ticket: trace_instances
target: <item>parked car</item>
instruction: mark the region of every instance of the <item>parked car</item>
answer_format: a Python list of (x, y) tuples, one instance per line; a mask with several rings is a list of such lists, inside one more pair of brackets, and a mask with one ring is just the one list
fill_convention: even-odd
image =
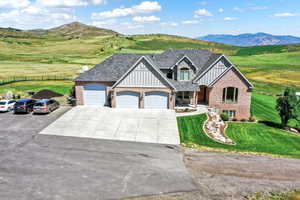
[(14, 100), (0, 100), (0, 112), (8, 112), (13, 110), (14, 105), (16, 101)]
[(36, 101), (37, 100), (29, 99), (20, 99), (22, 100), (18, 100), (14, 105), (14, 113), (29, 113), (33, 111), (33, 107)]
[(38, 101), (37, 101), (34, 106), (33, 109), (33, 113), (35, 114), (50, 113), (56, 109), (59, 108), (59, 102), (55, 101), (57, 100), (49, 99), (43, 99)]

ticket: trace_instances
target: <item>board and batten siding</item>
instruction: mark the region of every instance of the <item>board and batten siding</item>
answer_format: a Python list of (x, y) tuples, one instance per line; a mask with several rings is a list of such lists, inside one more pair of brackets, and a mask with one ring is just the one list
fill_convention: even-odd
[(219, 61), (219, 62), (215, 64), (212, 68), (203, 75), (197, 82), (200, 85), (208, 85), (214, 81), (217, 78), (229, 67), (227, 63), (225, 64), (226, 63), (222, 60)]
[(158, 72), (152, 72), (155, 71), (149, 68), (152, 68), (147, 66), (148, 64), (144, 62), (140, 62), (135, 69), (122, 80), (118, 85), (118, 87), (151, 87), (168, 88), (153, 74)]

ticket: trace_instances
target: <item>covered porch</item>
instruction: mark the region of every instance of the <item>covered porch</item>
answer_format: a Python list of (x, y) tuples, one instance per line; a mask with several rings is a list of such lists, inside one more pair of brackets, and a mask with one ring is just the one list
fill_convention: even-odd
[(208, 105), (209, 99), (209, 91), (207, 87), (208, 86), (198, 86), (197, 90), (189, 91), (180, 91), (176, 92), (175, 97), (175, 107), (192, 107), (196, 108), (197, 106), (204, 105)]

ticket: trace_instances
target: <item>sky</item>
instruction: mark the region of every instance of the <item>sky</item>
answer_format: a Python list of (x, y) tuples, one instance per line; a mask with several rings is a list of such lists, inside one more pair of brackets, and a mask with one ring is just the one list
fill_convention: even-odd
[(264, 32), (279, 35), (291, 35), (300, 36), (300, 4), (299, 0), (0, 0), (0, 27), (12, 27), (22, 29), (42, 29), (55, 27), (64, 24), (76, 21), (95, 26), (114, 30), (123, 34), (137, 34), (160, 33), (196, 37), (211, 34), (236, 34)]

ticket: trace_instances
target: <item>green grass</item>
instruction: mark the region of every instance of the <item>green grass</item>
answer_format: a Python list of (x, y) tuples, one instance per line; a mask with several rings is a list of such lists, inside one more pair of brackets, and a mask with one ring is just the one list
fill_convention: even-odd
[(293, 191), (285, 193), (273, 193), (275, 192), (269, 193), (263, 193), (265, 192), (257, 193), (255, 194), (247, 197), (248, 200), (300, 200), (300, 190), (297, 190)]
[(180, 135), (182, 143), (191, 144), (196, 144), (208, 147), (225, 149), (231, 151), (250, 152), (271, 154), (296, 158), (300, 158), (300, 136), (286, 132), (277, 128), (276, 125), (280, 122), (279, 117), (274, 107), (275, 105), (275, 98), (266, 95), (254, 94), (252, 101), (252, 111), (257, 119), (268, 122), (270, 123), (238, 123), (230, 122), (226, 134), (238, 144), (236, 145), (227, 145), (216, 142), (209, 138), (204, 132), (202, 128), (203, 124), (206, 119), (206, 115), (190, 116), (177, 118)]
[(255, 55), (264, 54), (277, 53), (292, 52), (296, 51), (300, 51), (300, 44), (295, 44), (293, 45), (271, 45), (259, 46), (245, 47), (241, 47), (240, 50), (237, 51), (236, 55), (239, 56), (244, 56)]
[(32, 33), (16, 32), (9, 32), (4, 29), (4, 35), (0, 36), (0, 79), (5, 79), (16, 76), (25, 76), (63, 75), (69, 77), (74, 77), (78, 75), (78, 71), (83, 65), (87, 65), (91, 67), (115, 53), (160, 53), (165, 50), (170, 48), (177, 49), (185, 49), (189, 48), (202, 49), (206, 49), (218, 53), (223, 53), (229, 57), (255, 86), (255, 91), (276, 94), (280, 92), (285, 86), (290, 85), (300, 90), (300, 45), (287, 45), (273, 46), (251, 47), (240, 47), (209, 42), (196, 40), (189, 38), (177, 36), (159, 34), (141, 35), (126, 36), (118, 35), (111, 35), (91, 37), (82, 37), (78, 39), (70, 39), (58, 36), (54, 37), (50, 36), (39, 36)]
[(18, 82), (1, 86), (0, 87), (0, 94), (4, 94), (8, 91), (11, 91), (16, 94), (20, 94), (24, 97), (25, 96), (27, 96), (26, 91), (34, 91), (36, 92), (44, 89), (48, 89), (62, 94), (69, 94), (71, 88), (73, 87), (74, 83), (71, 81), (25, 81), (21, 82)]

